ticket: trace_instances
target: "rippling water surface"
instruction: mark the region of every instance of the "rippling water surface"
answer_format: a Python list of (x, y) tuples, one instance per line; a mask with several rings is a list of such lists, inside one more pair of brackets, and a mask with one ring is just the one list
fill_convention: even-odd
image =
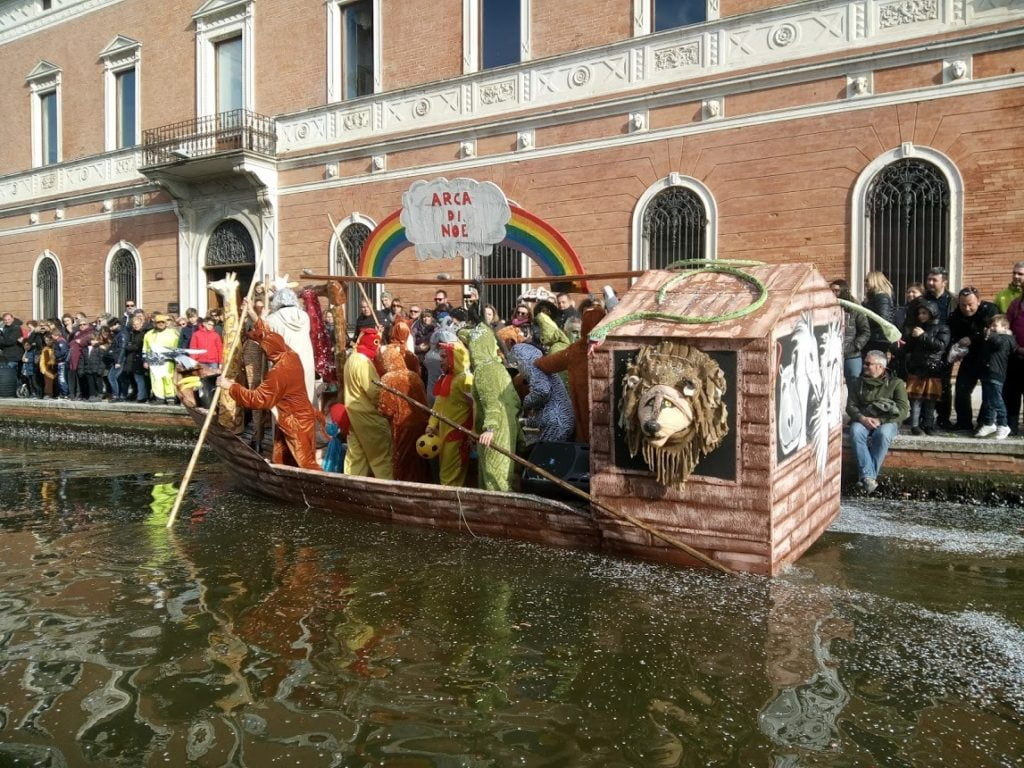
[(190, 488), (183, 521), (169, 534), (164, 526), (187, 455), (181, 453), (20, 443), (7, 439), (0, 458), (0, 766), (506, 766), (1020, 766), (1024, 758), (1024, 521), (1019, 510), (852, 501), (832, 529), (794, 568), (776, 580), (687, 571), (596, 555), (371, 524), (270, 504), (236, 492), (216, 465), (201, 465)]

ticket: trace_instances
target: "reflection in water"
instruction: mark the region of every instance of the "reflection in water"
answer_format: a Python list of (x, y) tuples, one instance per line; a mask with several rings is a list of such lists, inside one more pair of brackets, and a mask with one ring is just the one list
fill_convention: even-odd
[[(1023, 548), (1015, 553), (1003, 510), (973, 510), (948, 521), (917, 505), (876, 510), (859, 507), (782, 579), (735, 578), (525, 545), (392, 528), (279, 507), (232, 491), (216, 467), (203, 467), (190, 489), (186, 508), (200, 510), (168, 532), (164, 526), (176, 494), (178, 457), (133, 456), (129, 463), (99, 451), (78, 450), (73, 464), (46, 447), (0, 447), (0, 765), (471, 766), (1011, 766), (1024, 751)], [(954, 527), (963, 545), (956, 550), (921, 546), (920, 531)], [(863, 521), (873, 515), (888, 521), (891, 535), (880, 540)], [(996, 552), (989, 535), (1003, 536)]]

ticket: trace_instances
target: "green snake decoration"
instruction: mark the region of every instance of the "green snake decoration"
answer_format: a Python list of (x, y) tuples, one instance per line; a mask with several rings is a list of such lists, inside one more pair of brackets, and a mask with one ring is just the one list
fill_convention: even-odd
[(686, 270), (669, 278), (659, 289), (656, 295), (656, 304), (660, 305), (664, 302), (667, 292), (675, 287), (682, 281), (702, 272), (711, 272), (730, 275), (755, 287), (758, 292), (756, 299), (747, 306), (721, 315), (705, 316), (693, 316), (661, 311), (638, 311), (627, 314), (592, 331), (588, 338), (591, 343), (601, 343), (613, 329), (637, 320), (654, 320), (682, 324), (709, 324), (734, 320), (752, 313), (764, 305), (768, 294), (767, 287), (759, 278), (746, 272), (742, 268), (746, 267), (765, 266), (764, 262), (754, 261), (694, 259), (673, 262), (664, 268), (671, 270)]

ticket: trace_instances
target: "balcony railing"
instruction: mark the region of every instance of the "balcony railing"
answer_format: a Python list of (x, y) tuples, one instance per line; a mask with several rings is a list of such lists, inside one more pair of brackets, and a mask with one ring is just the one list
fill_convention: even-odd
[(244, 109), (228, 111), (143, 131), (144, 165), (151, 166), (208, 156), (235, 150), (245, 150), (269, 156), (275, 155), (277, 139), (275, 119)]

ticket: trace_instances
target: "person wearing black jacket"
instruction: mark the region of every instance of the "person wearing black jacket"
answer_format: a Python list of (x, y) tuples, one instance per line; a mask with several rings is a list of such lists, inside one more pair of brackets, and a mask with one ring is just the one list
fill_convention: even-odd
[(934, 302), (926, 301), (917, 304), (917, 317), (904, 333), (902, 350), (907, 372), (907, 392), (910, 402), (910, 423), (912, 435), (933, 434), (935, 427), (935, 407), (942, 390), (941, 376), (946, 367), (946, 350), (949, 346), (950, 331), (946, 324), (939, 322), (937, 306)]
[[(871, 271), (866, 277), (864, 306), (890, 323), (894, 321), (895, 314), (892, 284), (881, 271)], [(863, 351), (877, 350), (887, 352), (891, 349), (891, 342), (887, 339), (881, 326), (869, 318), (870, 337)]]
[[(941, 323), (948, 323), (951, 310), (956, 307), (957, 300), (948, 289), (948, 272), (944, 267), (934, 266), (929, 271), (925, 280), (925, 294), (917, 302), (927, 300), (932, 301), (936, 304), (938, 312), (938, 318)], [(952, 365), (947, 365), (942, 375), (942, 393), (936, 407), (937, 417), (937, 426), (944, 429), (952, 429), (950, 417), (952, 411), (953, 397), (952, 381), (951, 377)], [(916, 317), (916, 306), (908, 306), (908, 318)], [(955, 336), (951, 339), (956, 340)]]
[(952, 343), (967, 348), (966, 355), (961, 359), (956, 379), (954, 406), (957, 418), (955, 431), (974, 431), (973, 411), (971, 399), (974, 388), (978, 385), (983, 372), (982, 357), (987, 327), (990, 321), (997, 313), (997, 308), (993, 303), (981, 300), (975, 287), (966, 287), (958, 293), (958, 307), (950, 315), (949, 324)]
[(979, 429), (975, 436), (980, 438), (992, 436), (996, 439), (1006, 439), (1011, 431), (1009, 424), (1006, 406), (1002, 394), (1009, 358), (1017, 350), (1017, 345), (1011, 332), (1007, 315), (998, 314), (993, 316), (987, 329), (981, 355), (982, 406), (979, 415)]
[(24, 350), (22, 343), (21, 321), (8, 312), (3, 314), (0, 329), (0, 363), (7, 367), (17, 368), (20, 363)]
[[(121, 364), (121, 375), (127, 385), (129, 380), (134, 380), (135, 398), (136, 402), (143, 403), (147, 401), (149, 396), (146, 372), (143, 366), (143, 358), (142, 353), (144, 337), (147, 331), (145, 324), (145, 315), (139, 312), (132, 316), (131, 324), (125, 335), (125, 343), (120, 356)], [(123, 396), (127, 399), (128, 391), (127, 386), (122, 391)], [(115, 357), (115, 363), (119, 358)]]
[(106, 354), (106, 361), (108, 368), (107, 379), (110, 391), (111, 402), (123, 402), (128, 391), (129, 382), (123, 371), (124, 350), (127, 342), (128, 330), (122, 327), (121, 318), (113, 318), (108, 321), (107, 325), (112, 336), (111, 342)]

